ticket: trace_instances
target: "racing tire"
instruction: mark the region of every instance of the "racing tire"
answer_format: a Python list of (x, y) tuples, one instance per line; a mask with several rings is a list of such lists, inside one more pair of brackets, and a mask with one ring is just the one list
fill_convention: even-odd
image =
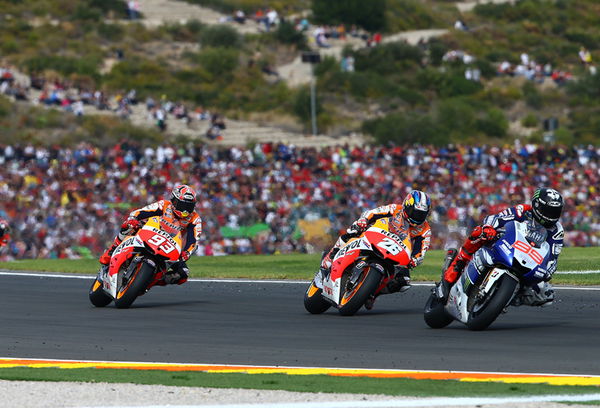
[(382, 278), (382, 274), (370, 265), (363, 270), (359, 279), (354, 286), (343, 293), (338, 312), (344, 316), (352, 316), (364, 305), (369, 296), (376, 292)]
[(435, 293), (432, 293), (426, 303), (424, 310), (424, 319), (426, 323), (430, 328), (437, 329), (443, 328), (449, 325), (454, 319), (446, 312), (444, 303), (442, 303)]
[(331, 304), (322, 297), (322, 289), (318, 288), (312, 281), (310, 285), (305, 293), (304, 300), (304, 306), (307, 311), (312, 314), (320, 314), (324, 312), (330, 308)]
[[(518, 284), (516, 280), (505, 274), (497, 280), (492, 288), (493, 293), (488, 298), (489, 300), (479, 309), (474, 311), (472, 310), (469, 314), (468, 320), (466, 324), (469, 329), (475, 331), (485, 330), (500, 314), (507, 305), (511, 298)], [(478, 304), (474, 304), (474, 308), (478, 306)]]
[(89, 298), (91, 303), (96, 307), (104, 307), (112, 302), (113, 298), (104, 291), (102, 287), (102, 283), (97, 277), (92, 284), (89, 291)]
[(128, 281), (125, 286), (119, 288), (115, 300), (115, 306), (122, 309), (129, 308), (138, 296), (144, 292), (153, 279), (155, 271), (154, 267), (144, 262), (141, 262), (136, 270)]

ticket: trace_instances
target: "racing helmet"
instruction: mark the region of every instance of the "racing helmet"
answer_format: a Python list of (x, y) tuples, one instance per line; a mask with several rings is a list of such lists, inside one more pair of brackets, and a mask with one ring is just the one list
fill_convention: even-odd
[(430, 212), (431, 206), (431, 202), (427, 194), (419, 190), (412, 190), (406, 197), (403, 202), (403, 214), (406, 220), (412, 225), (420, 225), (424, 223)]
[(540, 188), (535, 191), (531, 201), (533, 217), (536, 222), (547, 228), (553, 227), (558, 221), (561, 215), (564, 205), (564, 201), (561, 195), (557, 190), (550, 188)]
[(194, 211), (196, 202), (196, 192), (192, 188), (187, 185), (180, 184), (174, 187), (172, 191), (170, 200), (173, 206), (173, 212), (177, 218), (186, 218)]
[(0, 219), (0, 236), (7, 234), (10, 232), (10, 228), (9, 223), (2, 219)]

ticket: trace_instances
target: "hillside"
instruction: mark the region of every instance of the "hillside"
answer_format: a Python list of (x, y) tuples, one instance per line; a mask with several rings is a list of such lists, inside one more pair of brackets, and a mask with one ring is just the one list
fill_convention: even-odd
[[(256, 134), (288, 135), (286, 141), (294, 140), (293, 134), (310, 133), (310, 67), (300, 62), (300, 52), (309, 49), (321, 51), (323, 61), (316, 66), (318, 130), (333, 136), (365, 132), (380, 142), (412, 143), (509, 142), (515, 137), (530, 141), (555, 140), (562, 143), (597, 143), (600, 131), (598, 91), (600, 76), (594, 75), (600, 35), (600, 5), (592, 0), (567, 1), (531, 0), (482, 4), (436, 0), (380, 0), (370, 3), (371, 13), (355, 11), (350, 0), (348, 10), (322, 7), (322, 1), (188, 0), (153, 0), (142, 3), (140, 19), (128, 20), (126, 5), (122, 0), (87, 0), (75, 3), (62, 0), (20, 1), (0, 0), (0, 65), (50, 83), (59, 82), (75, 89), (99, 90), (115, 98), (135, 89), (139, 100), (166, 98), (193, 111), (199, 108), (223, 114), (230, 120), (240, 119), (238, 128), (256, 127)], [(5, 131), (1, 136), (5, 141), (26, 133), (35, 140), (47, 123), (65, 140), (76, 139), (117, 126), (113, 120), (85, 118), (88, 128), (84, 133), (74, 119), (60, 118), (62, 113), (41, 113), (35, 108), (12, 108), (1, 101), (0, 117)], [(271, 6), (279, 12), (278, 22), (267, 32), (266, 25), (251, 18)], [(204, 133), (206, 122), (189, 131), (183, 126), (168, 126), (167, 134), (196, 138)], [(324, 27), (328, 47), (317, 47), (314, 28)], [(236, 9), (245, 10), (247, 21), (242, 25), (229, 20)], [(543, 129), (544, 119), (556, 117), (558, 126), (551, 135)], [(150, 133), (149, 140), (158, 140), (163, 136), (143, 127), (129, 133)], [(296, 31), (297, 24), (304, 23), (299, 15), (308, 15), (305, 33)], [(144, 113), (140, 112), (132, 123), (144, 125)], [(244, 144), (253, 139), (248, 133), (236, 140)], [(582, 62), (579, 52), (589, 51), (589, 62)], [(335, 143), (336, 139), (323, 139), (318, 143)], [(381, 42), (371, 35), (382, 32)], [(465, 26), (453, 26), (458, 18)], [(344, 24), (342, 37), (337, 30)], [(36, 119), (50, 115), (55, 119)], [(134, 128), (126, 122), (118, 125)]]

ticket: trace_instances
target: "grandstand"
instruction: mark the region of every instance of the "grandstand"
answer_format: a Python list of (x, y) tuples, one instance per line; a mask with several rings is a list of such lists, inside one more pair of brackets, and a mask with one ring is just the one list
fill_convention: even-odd
[[(183, 180), (199, 190), (199, 210), (204, 222), (203, 240), (198, 251), (200, 255), (259, 253), (265, 254), (316, 251), (328, 244), (364, 210), (384, 203), (398, 202), (413, 186), (427, 191), (433, 202), (432, 221), (434, 249), (453, 245), (486, 214), (510, 205), (528, 201), (536, 186), (549, 185), (562, 192), (567, 202), (563, 220), (567, 245), (594, 246), (599, 244), (600, 232), (598, 177), (600, 149), (595, 147), (579, 148), (546, 147), (541, 145), (485, 146), (460, 146), (348, 147), (302, 148), (284, 144), (256, 144), (254, 148), (218, 147), (201, 144), (147, 146), (124, 141), (111, 148), (101, 149), (85, 143), (73, 148), (55, 146), (48, 148), (30, 145), (5, 145), (0, 148), (0, 192), (3, 202), (2, 215), (10, 219), (15, 232), (6, 258), (91, 256), (100, 252), (109, 243), (129, 211), (165, 197), (173, 184)], [(319, 228), (306, 228), (307, 222)]]

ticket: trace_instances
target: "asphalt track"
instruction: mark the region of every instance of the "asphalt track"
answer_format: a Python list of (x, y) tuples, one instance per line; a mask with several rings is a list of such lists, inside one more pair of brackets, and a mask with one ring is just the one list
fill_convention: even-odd
[(28, 276), (0, 275), (0, 357), (156, 362), (301, 366), (424, 370), (457, 370), (501, 372), (576, 374), (600, 374), (600, 291), (557, 289), (559, 301), (547, 308), (511, 308), (486, 331), (473, 333), (457, 322), (442, 330), (428, 329), (421, 312), (431, 287), (416, 286), (406, 293), (380, 297), (372, 311), (361, 310), (355, 317), (341, 317), (333, 308), (322, 315), (310, 315), (303, 308), (302, 300), (307, 284), (250, 282), (190, 282), (182, 286), (158, 287), (136, 300), (131, 309), (119, 310), (111, 306), (96, 309), (89, 303), (87, 293), (92, 279), (70, 279)]

